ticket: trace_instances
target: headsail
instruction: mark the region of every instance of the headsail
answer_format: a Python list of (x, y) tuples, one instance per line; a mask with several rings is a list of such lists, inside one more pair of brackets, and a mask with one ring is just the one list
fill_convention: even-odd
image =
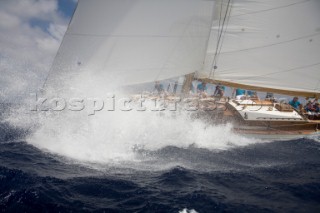
[(260, 90), (277, 92), (291, 95), (312, 96), (320, 96), (320, 1), (314, 0), (218, 0), (216, 4), (216, 11), (211, 33), (204, 70), (198, 74), (200, 78), (214, 79), (227, 85)]
[(47, 84), (55, 85), (62, 75), (75, 76), (85, 72), (89, 76), (97, 76), (107, 84), (115, 81), (119, 84), (131, 84), (148, 82), (170, 78), (187, 74), (202, 69), (211, 28), (214, 5), (214, 0), (106, 0), (79, 0), (78, 5), (54, 62)]

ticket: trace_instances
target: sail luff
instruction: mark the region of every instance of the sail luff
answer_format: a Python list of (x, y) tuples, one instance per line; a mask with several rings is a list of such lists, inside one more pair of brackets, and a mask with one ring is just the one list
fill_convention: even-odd
[(70, 20), (68, 24), (66, 32), (63, 36), (57, 52), (56, 53), (53, 61), (52, 62), (51, 66), (47, 75), (45, 79), (43, 84), (42, 85), (41, 90), (43, 91), (45, 90), (47, 85), (47, 81), (50, 79), (50, 75), (51, 75), (54, 69), (54, 65), (56, 64), (57, 55), (58, 56), (62, 46), (63, 46), (63, 42), (65, 39), (65, 37), (69, 28), (70, 28), (70, 24), (71, 24), (74, 17), (75, 12), (77, 11), (78, 5), (80, 0), (78, 0), (78, 2), (76, 4), (75, 8), (73, 12)]

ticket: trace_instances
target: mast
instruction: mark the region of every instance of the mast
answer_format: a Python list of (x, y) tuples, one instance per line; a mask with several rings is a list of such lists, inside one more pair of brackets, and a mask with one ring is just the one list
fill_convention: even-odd
[(192, 82), (194, 79), (194, 73), (190, 73), (190, 74), (185, 75), (184, 84), (183, 82), (182, 91), (182, 96), (188, 96), (189, 93), (192, 87)]

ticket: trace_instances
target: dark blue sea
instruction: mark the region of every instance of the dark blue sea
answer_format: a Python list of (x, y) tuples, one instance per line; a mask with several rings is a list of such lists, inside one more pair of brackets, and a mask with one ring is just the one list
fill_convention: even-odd
[[(132, 163), (128, 162), (109, 165), (101, 163), (91, 163), (74, 160), (68, 156), (35, 146), (25, 140), (32, 130), (14, 125), (2, 118), (5, 111), (2, 107), (0, 130), (0, 212), (153, 212), (191, 213), (230, 212), (320, 212), (320, 142), (316, 139), (306, 139), (252, 143), (242, 146), (234, 146), (217, 150), (194, 145), (186, 146), (176, 146), (180, 141), (173, 139), (172, 144), (149, 150), (137, 149), (135, 154), (140, 157), (140, 161)], [(153, 164), (164, 165), (156, 170)], [(53, 136), (48, 135), (48, 140)], [(44, 144), (47, 138), (43, 138)]]

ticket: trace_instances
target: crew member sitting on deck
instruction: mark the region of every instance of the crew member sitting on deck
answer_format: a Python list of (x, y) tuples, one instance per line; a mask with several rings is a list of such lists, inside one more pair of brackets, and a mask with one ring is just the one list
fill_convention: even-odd
[(200, 96), (204, 98), (207, 97), (207, 92), (206, 94), (207, 88), (207, 86), (205, 82), (201, 82), (201, 83), (197, 85), (197, 93), (201, 95)]
[(311, 101), (309, 101), (306, 105), (304, 109), (308, 115), (308, 118), (312, 120), (314, 119), (316, 110), (313, 106)]
[(319, 100), (320, 99), (316, 98), (312, 101), (311, 101), (314, 108), (315, 108), (316, 104), (319, 104)]
[(302, 107), (301, 103), (298, 101), (298, 97), (294, 97), (293, 100), (289, 101), (289, 105), (291, 105), (294, 109), (299, 110), (301, 111)]
[(318, 102), (316, 102), (314, 106), (315, 112), (315, 114), (314, 119), (315, 119), (319, 120), (320, 118), (320, 103)]
[(315, 108), (314, 106), (315, 110), (316, 113), (320, 113), (320, 105), (317, 101), (317, 103), (315, 103)]
[(232, 95), (233, 97), (235, 93), (236, 94), (235, 98), (238, 100), (241, 100), (244, 96), (245, 98), (245, 95), (246, 91), (242, 89), (239, 88), (235, 89), (234, 88)]
[(207, 86), (205, 82), (201, 82), (201, 83), (197, 85), (197, 92), (205, 92), (207, 90)]
[(247, 90), (247, 95), (252, 99), (259, 99), (257, 95), (257, 92), (255, 91)]
[(214, 96), (218, 96), (223, 97), (225, 92), (225, 87), (220, 83), (219, 82), (215, 89), (214, 94)]
[(306, 105), (304, 109), (305, 109), (306, 112), (315, 112), (315, 108), (313, 107), (312, 102), (309, 101)]
[(264, 98), (269, 99), (274, 99), (274, 94), (270, 92), (267, 92), (266, 95), (266, 97)]

